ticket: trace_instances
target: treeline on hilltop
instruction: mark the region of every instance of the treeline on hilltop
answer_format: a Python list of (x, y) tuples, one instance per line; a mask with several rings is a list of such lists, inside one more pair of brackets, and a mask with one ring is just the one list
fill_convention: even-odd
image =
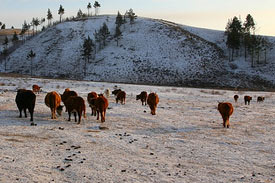
[(265, 36), (256, 35), (256, 25), (253, 18), (249, 13), (246, 17), (245, 21), (242, 23), (241, 19), (236, 17), (236, 16), (229, 20), (226, 27), (225, 33), (227, 36), (226, 44), (228, 48), (229, 54), (229, 61), (233, 61), (236, 57), (243, 56), (244, 56), (245, 60), (250, 59), (251, 65), (251, 67), (255, 67), (258, 64), (267, 64), (267, 52), (271, 50), (273, 47), (272, 45)]

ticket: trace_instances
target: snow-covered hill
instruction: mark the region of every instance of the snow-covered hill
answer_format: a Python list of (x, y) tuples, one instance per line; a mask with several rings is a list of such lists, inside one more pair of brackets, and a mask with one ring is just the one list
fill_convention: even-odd
[(30, 68), (31, 62), (26, 59), (28, 53), (31, 49), (37, 54), (32, 63), (35, 69), (34, 76), (40, 76), (79, 79), (98, 81), (167, 85), (204, 87), (221, 87), (261, 89), (270, 88), (274, 87), (275, 83), (274, 71), (275, 67), (273, 62), (275, 55), (269, 58), (270, 64), (251, 70), (249, 62), (245, 62), (241, 60), (229, 64), (226, 58), (225, 42), (225, 38), (222, 31), (207, 30), (174, 24), (170, 22), (145, 18), (137, 18), (133, 25), (127, 24), (122, 26), (123, 37), (118, 46), (112, 38), (105, 48), (97, 52), (95, 59), (88, 63), (87, 76), (83, 78), (83, 69), (84, 61), (81, 55), (81, 49), (84, 39), (89, 36), (94, 40), (94, 32), (100, 28), (105, 21), (108, 26), (113, 36), (115, 29), (115, 16), (98, 16), (81, 21), (64, 22), (48, 29), (42, 32), (27, 42), (12, 54), (1, 65), (1, 71), (4, 72), (4, 63), (6, 63), (6, 72), (12, 72), (24, 74), (30, 74)]

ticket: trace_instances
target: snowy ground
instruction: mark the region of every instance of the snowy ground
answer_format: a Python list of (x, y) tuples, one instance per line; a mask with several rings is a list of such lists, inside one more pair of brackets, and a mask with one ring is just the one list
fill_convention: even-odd
[[(0, 126), (0, 182), (144, 182), (268, 182), (275, 182), (275, 111), (274, 107), (275, 99), (274, 93), (262, 92), (237, 92), (222, 90), (164, 87), (71, 81), (22, 78), (0, 77)], [(114, 96), (109, 97), (110, 108), (107, 112), (106, 121), (103, 125), (90, 115), (91, 111), (86, 105), (87, 117), (79, 126), (74, 122), (67, 122), (68, 115), (65, 113), (56, 120), (50, 119), (50, 111), (43, 102), (46, 92), (54, 90), (60, 92), (68, 87), (76, 91), (86, 100), (87, 93), (91, 91), (101, 92), (106, 88), (112, 89), (116, 85), (127, 92), (126, 105), (115, 104)], [(33, 83), (41, 85), (44, 92), (37, 94), (34, 121), (38, 126), (30, 126), (29, 118), (18, 118), (19, 113), (14, 101), (17, 88), (23, 88), (30, 89)], [(142, 106), (140, 101), (135, 101), (135, 95), (144, 90), (151, 92), (157, 92), (160, 98), (156, 116), (151, 115), (148, 107)], [(218, 101), (228, 101), (233, 103), (235, 110), (230, 120), (231, 128), (226, 130), (222, 126), (222, 119), (216, 108)], [(241, 97), (247, 94), (253, 97), (251, 105), (245, 106)], [(260, 95), (267, 97), (264, 103), (256, 103), (255, 98)], [(237, 104), (233, 102), (233, 94), (238, 94), (241, 98)]]

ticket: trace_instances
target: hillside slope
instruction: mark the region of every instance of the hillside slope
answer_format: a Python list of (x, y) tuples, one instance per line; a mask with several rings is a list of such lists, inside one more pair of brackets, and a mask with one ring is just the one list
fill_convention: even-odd
[[(28, 53), (31, 49), (37, 54), (33, 61), (34, 75), (41, 76), (89, 80), (96, 81), (121, 82), (132, 83), (185, 86), (206, 87), (261, 88), (272, 88), (275, 82), (269, 77), (263, 76), (252, 72), (246, 73), (241, 69), (239, 73), (231, 69), (224, 55), (225, 51), (221, 44), (222, 40), (219, 42), (214, 41), (197, 29), (194, 33), (183, 26), (170, 24), (165, 21), (142, 18), (138, 18), (133, 25), (126, 24), (121, 27), (123, 37), (117, 46), (115, 40), (111, 39), (105, 48), (97, 52), (95, 59), (90, 62), (87, 67), (87, 76), (83, 77), (83, 69), (84, 63), (81, 53), (81, 49), (84, 39), (89, 36), (94, 40), (94, 32), (100, 28), (105, 21), (108, 26), (112, 36), (115, 30), (115, 16), (97, 16), (84, 21), (65, 22), (50, 28), (31, 39), (13, 53), (9, 57), (6, 61), (7, 67), (7, 72), (12, 72), (24, 74), (30, 74), (30, 68), (31, 62), (26, 59)], [(4, 71), (3, 61), (0, 71)], [(216, 37), (220, 39), (221, 32)]]

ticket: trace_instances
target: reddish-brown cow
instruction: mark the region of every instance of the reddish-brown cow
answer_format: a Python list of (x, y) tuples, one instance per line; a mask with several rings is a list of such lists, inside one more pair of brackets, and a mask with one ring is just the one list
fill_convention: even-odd
[(233, 112), (233, 107), (231, 103), (225, 102), (223, 103), (219, 103), (218, 106), (218, 110), (220, 113), (223, 119), (223, 125), (225, 128), (229, 128), (230, 124), (229, 123), (229, 118), (232, 114)]
[(250, 100), (251, 102), (252, 98), (251, 96), (244, 96), (245, 105), (248, 105), (246, 104), (250, 105)]
[(35, 93), (37, 93), (40, 94), (38, 93), (42, 91), (41, 87), (35, 84), (32, 86), (32, 91)]
[(87, 102), (88, 100), (89, 105), (91, 108), (92, 113), (91, 114), (92, 116), (96, 116), (96, 108), (94, 102), (94, 98), (95, 100), (98, 96), (96, 92), (90, 92), (87, 97)]
[(71, 119), (71, 114), (73, 111), (75, 118), (75, 122), (77, 122), (76, 115), (77, 112), (79, 118), (78, 123), (79, 125), (81, 121), (82, 113), (83, 113), (85, 119), (86, 117), (86, 113), (85, 102), (83, 98), (79, 96), (70, 96), (66, 101), (69, 118), (68, 121), (72, 120)]
[(64, 106), (59, 105), (61, 104), (61, 98), (59, 94), (57, 92), (53, 91), (48, 93), (47, 94), (44, 101), (45, 101), (45, 104), (50, 108), (51, 112), (51, 119), (55, 119), (57, 118), (56, 115), (56, 111), (61, 117), (62, 110)]
[(78, 96), (78, 95), (75, 91), (71, 91), (68, 89), (64, 89), (66, 90), (62, 93), (64, 94), (59, 94), (61, 95), (61, 99), (65, 106), (66, 110), (65, 110), (67, 113), (67, 102), (66, 102), (69, 97), (72, 96)]
[(97, 120), (99, 120), (99, 112), (101, 115), (101, 122), (105, 122), (106, 109), (108, 108), (108, 101), (103, 95), (99, 95), (96, 99), (93, 99), (94, 103), (97, 113)]
[(139, 95), (136, 95), (136, 100), (141, 100), (143, 106), (144, 102), (146, 106), (147, 102), (147, 98), (148, 96), (146, 91), (142, 91)]
[(151, 114), (154, 115), (156, 115), (156, 111), (157, 105), (159, 102), (159, 98), (157, 94), (155, 93), (150, 93), (148, 96), (147, 100), (147, 104), (148, 104), (151, 110)]
[(121, 104), (125, 104), (126, 94), (124, 91), (120, 91), (120, 93), (119, 91), (116, 97), (116, 102), (117, 104), (119, 100), (121, 102)]
[(265, 99), (266, 98), (262, 96), (258, 96), (257, 98), (257, 102), (263, 102)]

